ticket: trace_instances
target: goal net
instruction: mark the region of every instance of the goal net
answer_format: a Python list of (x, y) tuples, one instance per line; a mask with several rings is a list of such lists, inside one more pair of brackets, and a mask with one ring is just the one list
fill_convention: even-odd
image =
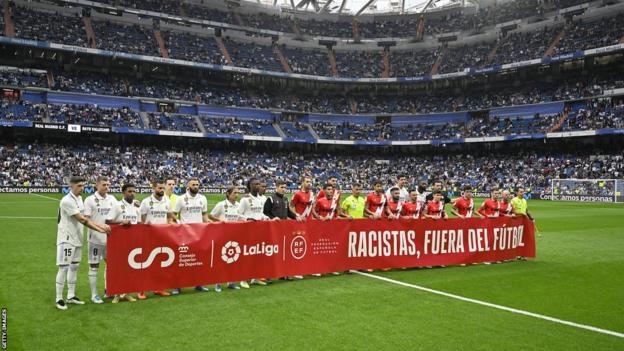
[(621, 193), (624, 188), (624, 180), (610, 179), (551, 179), (551, 199), (554, 201), (567, 201), (590, 202), (623, 202), (623, 197)]

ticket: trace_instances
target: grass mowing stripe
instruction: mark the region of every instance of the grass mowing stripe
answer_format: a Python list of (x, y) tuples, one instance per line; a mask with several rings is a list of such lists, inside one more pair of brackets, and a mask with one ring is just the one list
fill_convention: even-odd
[(371, 278), (380, 280), (394, 284), (419, 290), (426, 292), (451, 298), (484, 306), (519, 314), (544, 320), (573, 327), (622, 338), (624, 338), (624, 333), (614, 331), (568, 321), (548, 316), (526, 311), (482, 301), (453, 294), (416, 285), (372, 274), (357, 271), (353, 271), (354, 273)]

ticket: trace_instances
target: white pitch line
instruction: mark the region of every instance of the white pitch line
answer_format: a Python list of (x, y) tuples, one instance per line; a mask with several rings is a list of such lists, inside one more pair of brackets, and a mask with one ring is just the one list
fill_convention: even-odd
[(34, 193), (29, 194), (32, 195), (44, 198), (53, 200), (58, 201), (60, 201), (60, 199), (55, 198), (48, 196), (43, 195)]
[(420, 286), (403, 282), (388, 278), (358, 271), (351, 271), (357, 274), (371, 278), (380, 280), (394, 284), (419, 290), (430, 293), (455, 299), (480, 305), (506, 311), (522, 315), (544, 320), (573, 327), (622, 338), (624, 338), (624, 333), (614, 331), (568, 321), (548, 316), (526, 311), (487, 302), (461, 296)]
[(56, 217), (38, 217), (20, 216), (0, 216), (0, 219), (56, 219)]

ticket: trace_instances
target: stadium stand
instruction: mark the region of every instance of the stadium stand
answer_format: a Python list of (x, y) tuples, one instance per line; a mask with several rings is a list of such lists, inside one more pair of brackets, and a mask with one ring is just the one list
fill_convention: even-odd
[[(616, 12), (609, 18), (594, 17), (586, 19), (560, 18), (555, 17), (552, 24), (528, 31), (522, 28), (498, 33), (500, 38), (467, 44), (460, 41), (449, 43), (437, 43), (437, 48), (389, 50), (389, 77), (409, 77), (425, 75), (432, 73), (449, 73), (496, 64), (501, 64), (533, 59), (618, 44), (624, 34), (624, 14)], [(76, 14), (62, 14), (25, 6), (17, 6), (14, 10), (16, 37), (116, 51), (153, 56), (165, 55), (155, 35), (156, 25), (120, 23), (113, 22), (114, 17), (91, 21), (97, 42), (90, 43), (83, 22)], [(181, 33), (163, 30), (164, 46), (172, 58), (223, 65), (228, 63), (214, 36), (210, 34), (200, 35), (190, 32)], [(248, 42), (233, 36), (226, 36), (224, 42), (235, 66), (281, 72), (291, 70), (280, 64), (278, 52), (268, 42), (252, 40)], [(336, 50), (337, 70), (340, 77), (377, 78), (384, 76), (383, 49), (352, 50), (341, 48)], [(485, 7), (472, 16), (480, 19), (478, 24), (469, 16), (459, 15), (460, 28), (448, 28), (444, 30), (474, 28), (532, 15), (536, 8), (543, 8), (532, 1), (512, 1), (495, 8)], [(285, 54), (295, 73), (325, 76), (332, 75), (326, 47), (314, 46), (305, 49), (290, 47)], [(199, 17), (205, 10), (212, 14), (205, 19), (233, 20), (237, 17), (255, 27), (263, 29), (292, 28), (299, 26), (290, 19), (266, 14), (233, 16), (226, 12), (195, 5), (186, 4), (194, 9), (186, 12)], [(401, 32), (400, 28), (414, 28), (418, 26), (417, 21), (399, 19), (357, 24), (363, 34), (379, 37), (395, 36)], [(310, 28), (320, 27), (335, 33), (351, 31), (349, 23), (349, 30), (331, 27), (334, 22), (302, 21), (313, 23)], [(441, 21), (452, 27), (454, 15)], [(159, 5), (148, 1), (146, 7), (164, 9)], [(141, 7), (139, 2), (122, 2), (121, 4)], [(306, 33), (306, 26), (301, 24), (301, 31)], [(431, 26), (437, 22), (424, 20)], [(434, 71), (436, 59), (441, 60)], [(177, 8), (169, 4), (166, 9)]]
[(131, 182), (141, 186), (149, 186), (149, 178), (156, 176), (172, 176), (183, 180), (190, 176), (199, 176), (201, 184), (213, 187), (225, 187), (232, 184), (242, 185), (242, 180), (252, 176), (266, 176), (270, 187), (276, 178), (288, 180), (290, 188), (295, 188), (300, 175), (311, 174), (318, 182), (334, 175), (338, 177), (342, 188), (359, 181), (368, 189), (375, 179), (393, 179), (395, 174), (409, 174), (410, 185), (421, 179), (442, 179), (449, 188), (464, 184), (471, 184), (477, 188), (485, 190), (495, 186), (503, 188), (514, 187), (521, 177), (524, 185), (538, 192), (549, 186), (549, 179), (553, 177), (568, 178), (589, 178), (622, 177), (624, 173), (624, 157), (621, 152), (586, 155), (524, 153), (511, 156), (507, 155), (477, 156), (464, 155), (410, 156), (393, 156), (302, 154), (295, 152), (247, 152), (212, 150), (199, 151), (191, 149), (131, 146), (34, 144), (24, 144), (12, 146), (0, 146), (0, 158), (3, 162), (3, 169), (0, 173), (0, 186), (17, 186), (29, 181), (32, 186), (51, 186), (64, 184), (64, 175), (78, 172), (89, 174), (108, 174), (114, 184)]

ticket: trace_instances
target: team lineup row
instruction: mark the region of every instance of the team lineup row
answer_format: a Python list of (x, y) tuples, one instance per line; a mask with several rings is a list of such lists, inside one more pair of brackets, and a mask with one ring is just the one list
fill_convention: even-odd
[[(266, 184), (255, 177), (247, 181), (247, 193), (238, 201), (240, 191), (235, 185), (227, 189), (225, 200), (218, 202), (209, 213), (207, 197), (199, 193), (199, 181), (194, 178), (187, 180), (186, 193), (178, 196), (172, 193), (177, 181), (156, 179), (152, 183), (153, 193), (140, 202), (135, 199), (135, 185), (125, 184), (121, 187), (123, 199), (119, 201), (112, 195), (108, 194), (111, 183), (107, 176), (98, 177), (95, 186), (97, 191), (83, 201), (81, 195), (86, 183), (85, 177), (75, 176), (69, 180), (70, 191), (60, 202), (58, 215), (57, 250), (56, 307), (64, 311), (68, 307), (62, 297), (66, 281), (68, 286), (67, 303), (82, 305), (83, 301), (76, 297), (75, 290), (78, 269), (81, 261), (84, 238), (84, 225), (88, 228), (88, 245), (89, 281), (92, 302), (98, 304), (104, 303), (97, 291), (97, 279), (100, 262), (106, 258), (106, 240), (111, 231), (110, 224), (127, 225), (142, 223), (147, 224), (196, 223), (290, 219), (300, 221), (313, 220), (356, 219), (363, 218), (392, 220), (401, 219), (447, 219), (445, 205), (452, 204), (451, 213), (459, 218), (512, 216), (525, 215), (533, 219), (528, 210), (523, 188), (517, 188), (516, 196), (512, 198), (510, 192), (492, 189), (490, 198), (486, 199), (479, 208), (475, 209), (472, 186), (463, 186), (462, 196), (452, 200), (442, 192), (442, 182), (434, 181), (429, 192), (427, 182), (422, 182), (414, 189), (406, 189), (407, 176), (399, 175), (396, 184), (385, 191), (381, 181), (374, 182), (374, 190), (364, 198), (361, 184), (351, 184), (351, 194), (341, 201), (342, 194), (337, 185), (337, 178), (332, 176), (318, 193), (314, 194), (311, 177), (302, 177), (300, 190), (295, 193), (290, 201), (286, 198), (287, 183), (279, 180), (275, 182), (275, 193), (266, 197)], [(271, 280), (254, 279), (238, 284), (228, 282), (227, 287), (232, 289), (249, 288), (250, 284), (265, 285)], [(181, 288), (176, 288), (171, 291), (154, 291), (155, 295), (165, 296), (181, 294)], [(113, 297), (113, 304), (122, 300), (135, 301), (133, 296), (125, 294)], [(196, 286), (197, 291), (210, 291), (206, 286)], [(139, 292), (138, 299), (148, 298), (145, 292)], [(216, 284), (215, 291), (222, 292), (221, 284)]]

